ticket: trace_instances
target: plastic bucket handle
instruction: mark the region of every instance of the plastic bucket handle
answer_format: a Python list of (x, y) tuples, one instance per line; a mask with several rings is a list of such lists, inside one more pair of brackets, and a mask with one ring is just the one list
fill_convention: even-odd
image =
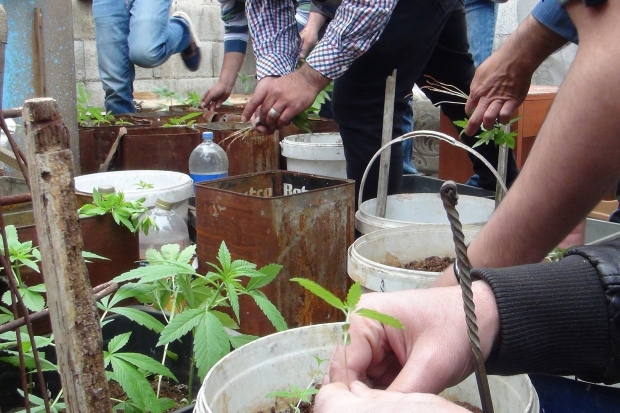
[(449, 143), (454, 146), (462, 148), (478, 158), (480, 160), (489, 168), (500, 184), (505, 194), (508, 191), (505, 183), (496, 170), (483, 156), (473, 149), (453, 138), (452, 137), (441, 132), (426, 130), (420, 130), (407, 133), (394, 139), (381, 147), (370, 160), (361, 181), (358, 202), (358, 210), (361, 209), (362, 201), (362, 196), (366, 179), (371, 167), (376, 159), (379, 157), (384, 150), (394, 144), (402, 142), (406, 140), (421, 137), (432, 137)]

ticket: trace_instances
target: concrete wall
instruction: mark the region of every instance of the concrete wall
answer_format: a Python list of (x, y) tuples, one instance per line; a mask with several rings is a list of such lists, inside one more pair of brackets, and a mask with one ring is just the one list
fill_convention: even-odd
[[(196, 72), (191, 72), (186, 69), (178, 55), (173, 56), (162, 66), (151, 69), (137, 68), (134, 88), (135, 92), (152, 92), (154, 88), (165, 86), (170, 90), (183, 94), (192, 91), (202, 94), (218, 80), (223, 58), (223, 25), (220, 19), (220, 4), (215, 0), (173, 0), (172, 11), (183, 11), (189, 14), (198, 32), (203, 60), (200, 69)], [(87, 90), (92, 92), (92, 104), (102, 106), (104, 95), (98, 71), (93, 19), (91, 10), (92, 0), (73, 0), (75, 67), (77, 81), (85, 84)], [(250, 74), (255, 73), (255, 62), (251, 47), (249, 47), (241, 73)], [(238, 81), (234, 93), (244, 93), (245, 85)], [(249, 81), (247, 85), (254, 86), (255, 82)]]

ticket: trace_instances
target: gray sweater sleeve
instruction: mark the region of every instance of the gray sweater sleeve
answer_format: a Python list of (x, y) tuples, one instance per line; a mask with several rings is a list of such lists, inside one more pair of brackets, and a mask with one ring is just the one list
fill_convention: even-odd
[(491, 286), (498, 306), (500, 321), (500, 342), (487, 361), (487, 369), (490, 374), (510, 375), (524, 373), (539, 373), (563, 375), (574, 375), (587, 381), (610, 383), (620, 382), (620, 242), (596, 246), (584, 246), (571, 249), (563, 259), (557, 262), (534, 264), (502, 269), (476, 269), (472, 271), (472, 276), (484, 279)]

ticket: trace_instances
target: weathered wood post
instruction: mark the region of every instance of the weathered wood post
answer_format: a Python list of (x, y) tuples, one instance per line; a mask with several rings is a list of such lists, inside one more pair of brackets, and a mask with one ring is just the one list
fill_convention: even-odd
[(103, 363), (102, 338), (94, 298), (85, 263), (82, 257), (83, 241), (79, 224), (73, 177), (73, 160), (69, 145), (69, 132), (62, 120), (57, 103), (52, 98), (40, 98), (25, 101), (23, 115), (27, 142), (28, 166), (33, 206), (50, 315), (67, 411), (100, 413), (112, 411)]

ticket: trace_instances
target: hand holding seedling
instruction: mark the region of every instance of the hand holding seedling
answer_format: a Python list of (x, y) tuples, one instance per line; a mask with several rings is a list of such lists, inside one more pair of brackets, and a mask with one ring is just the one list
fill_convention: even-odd
[[(358, 380), (373, 388), (406, 393), (416, 392), (437, 394), (444, 389), (460, 382), (473, 371), (474, 360), (469, 343), (460, 287), (452, 287), (412, 290), (399, 292), (363, 294), (357, 306), (395, 317), (402, 321), (404, 329), (391, 328), (364, 317), (353, 315), (350, 320), (351, 324), (349, 329), (350, 343), (347, 347), (347, 365), (340, 345), (332, 355), (328, 374), (324, 383), (347, 382), (347, 375), (350, 383)], [(499, 329), (497, 310), (490, 287), (484, 282), (475, 282), (472, 286), (483, 355), (488, 357)]]
[(260, 80), (251, 99), (248, 103), (242, 116), (242, 120), (249, 120), (253, 115), (256, 128), (260, 133), (272, 133), (277, 129), (289, 124), (295, 116), (313, 104), (317, 95), (332, 81), (317, 72), (305, 63), (301, 68), (285, 76), (279, 77), (267, 77)]

